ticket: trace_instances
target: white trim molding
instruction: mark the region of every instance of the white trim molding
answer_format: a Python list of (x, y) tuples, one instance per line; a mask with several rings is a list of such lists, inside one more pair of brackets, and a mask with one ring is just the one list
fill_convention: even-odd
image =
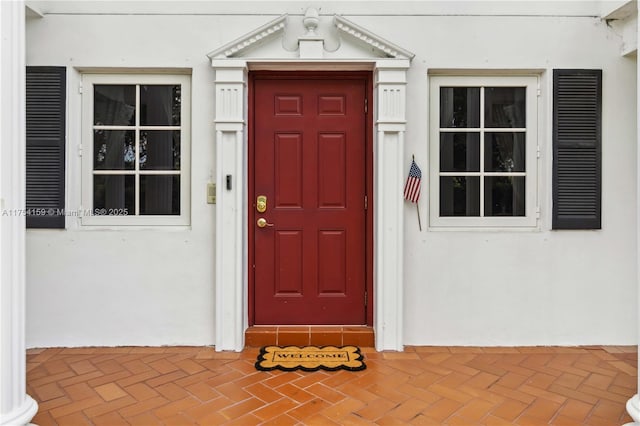
[[(282, 41), (288, 21), (285, 15), (208, 54), (215, 72), (216, 113), (215, 118), (217, 168), (216, 245), (216, 351), (242, 351), (244, 344), (244, 332), (248, 324), (248, 282), (247, 201), (247, 131), (248, 96), (246, 89), (249, 70), (371, 70), (375, 78), (374, 120), (374, 193), (374, 324), (377, 350), (403, 350), (403, 224), (404, 206), (402, 192), (404, 173), (404, 137), (406, 126), (406, 91), (407, 73), (413, 54), (338, 16), (322, 17), (310, 9), (305, 16), (306, 24), (297, 26), (307, 31), (298, 35), (298, 56), (284, 49)], [(362, 54), (355, 59), (340, 48), (331, 52), (331, 59), (324, 59), (324, 35), (316, 31), (316, 20), (332, 19), (333, 25), (317, 26), (334, 32), (334, 36), (346, 35), (340, 45), (352, 43), (351, 52), (355, 46)], [(258, 42), (256, 34), (260, 35), (261, 46), (253, 46)], [(230, 177), (232, 184), (229, 188), (226, 183)]]
[(248, 322), (246, 295), (247, 291), (246, 255), (247, 251), (246, 237), (244, 232), (247, 212), (245, 200), (247, 175), (245, 149), (246, 145), (245, 116), (247, 97), (246, 91), (247, 69), (245, 61), (220, 61), (216, 69), (215, 91), (216, 101), (215, 117), (216, 145), (216, 317), (215, 348), (219, 351), (223, 350), (242, 351), (244, 344), (244, 330)]
[(246, 34), (242, 37), (206, 54), (211, 60), (221, 58), (225, 59), (240, 56), (244, 52), (250, 48), (254, 48), (261, 43), (263, 43), (281, 34), (284, 30), (287, 20), (287, 15), (285, 14), (276, 19)]
[(408, 59), (398, 60), (379, 60), (375, 62), (375, 75), (376, 97), (374, 105), (376, 113), (376, 137), (374, 149), (374, 277), (374, 326), (377, 350), (403, 350), (403, 257), (404, 201), (403, 195), (404, 165), (404, 139), (406, 128), (406, 72), (410, 64)]
[(21, 1), (11, 2), (0, 2), (0, 41), (1, 93), (0, 130), (2, 143), (0, 147), (0, 206), (2, 213), (0, 220), (0, 278), (1, 302), (0, 389), (0, 425), (27, 425), (36, 413), (38, 405), (26, 392), (25, 300), (25, 217), (19, 213), (24, 210), (25, 201), (25, 4)]
[(350, 36), (360, 41), (380, 54), (384, 57), (399, 59), (406, 59), (411, 60), (414, 56), (414, 54), (392, 43), (339, 15), (334, 15), (334, 25), (342, 34)]

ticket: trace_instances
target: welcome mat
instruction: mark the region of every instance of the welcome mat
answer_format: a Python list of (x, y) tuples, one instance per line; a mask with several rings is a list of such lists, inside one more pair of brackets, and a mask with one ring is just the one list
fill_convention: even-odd
[(268, 371), (276, 369), (287, 371), (301, 370), (306, 371), (326, 370), (331, 371), (342, 369), (353, 371), (365, 370), (366, 366), (363, 361), (363, 356), (360, 352), (359, 348), (355, 346), (344, 346), (340, 347), (332, 346), (323, 346), (323, 347), (311, 346), (301, 347), (297, 346), (266, 346), (261, 348), (257, 361), (255, 364), (256, 369), (263, 371)]

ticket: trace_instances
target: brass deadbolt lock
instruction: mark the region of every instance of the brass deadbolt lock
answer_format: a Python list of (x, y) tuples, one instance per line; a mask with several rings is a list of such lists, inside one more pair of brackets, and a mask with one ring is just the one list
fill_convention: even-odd
[(259, 213), (263, 213), (266, 211), (267, 207), (267, 197), (263, 195), (261, 195), (257, 197), (256, 205), (256, 209)]

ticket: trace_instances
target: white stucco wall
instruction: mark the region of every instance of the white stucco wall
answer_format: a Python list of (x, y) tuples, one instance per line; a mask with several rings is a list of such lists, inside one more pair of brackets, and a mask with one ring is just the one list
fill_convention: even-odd
[[(436, 69), (497, 69), (536, 70), (541, 78), (538, 133), (541, 150), (538, 178), (541, 218), (538, 229), (531, 231), (441, 231), (426, 228), (418, 232), (414, 206), (405, 205), (404, 281), (405, 345), (497, 345), (636, 344), (637, 312), (635, 221), (636, 59), (619, 56), (621, 39), (582, 2), (569, 2), (538, 17), (496, 11), (500, 16), (435, 16), (435, 3), (428, 6), (380, 4), (379, 12), (393, 8), (393, 17), (370, 13), (371, 5), (363, 2), (342, 7), (334, 2), (321, 9), (322, 14), (337, 13), (416, 54), (408, 73), (408, 117), (405, 152), (407, 171), (412, 153), (428, 177), (428, 71)], [(80, 159), (75, 150), (80, 138), (80, 97), (77, 91), (81, 68), (188, 68), (192, 71), (191, 227), (174, 229), (86, 230), (69, 217), (66, 230), (28, 230), (27, 237), (27, 346), (213, 344), (215, 325), (215, 206), (206, 204), (206, 184), (215, 173), (213, 73), (205, 54), (286, 12), (299, 15), (308, 6), (299, 2), (247, 8), (232, 2), (218, 8), (202, 5), (207, 15), (110, 15), (90, 13), (68, 14), (61, 10), (27, 22), (27, 64), (68, 66), (68, 121), (67, 210), (80, 205)], [(551, 70), (555, 68), (603, 68), (603, 229), (599, 231), (550, 231), (551, 198)], [(428, 193), (425, 181), (420, 207), (424, 226), (428, 221)], [(242, 14), (249, 10), (270, 14)], [(161, 7), (176, 10), (170, 3)]]

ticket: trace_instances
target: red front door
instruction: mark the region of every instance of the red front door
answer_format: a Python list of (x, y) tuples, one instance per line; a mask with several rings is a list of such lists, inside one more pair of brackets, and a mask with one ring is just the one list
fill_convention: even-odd
[[(252, 132), (253, 172), (250, 199), (250, 247), (253, 251), (254, 324), (365, 324), (366, 256), (366, 129), (366, 109), (367, 78), (334, 78), (325, 77), (289, 78), (256, 74), (253, 78), (253, 124)], [(266, 200), (265, 212), (259, 213), (260, 200)]]

